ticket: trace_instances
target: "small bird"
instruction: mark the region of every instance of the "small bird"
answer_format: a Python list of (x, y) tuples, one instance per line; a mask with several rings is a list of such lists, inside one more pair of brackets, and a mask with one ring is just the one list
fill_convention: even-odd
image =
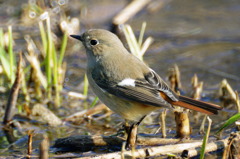
[(150, 68), (143, 62), (129, 52), (123, 45), (119, 38), (114, 34), (106, 30), (100, 29), (91, 29), (80, 35), (69, 35), (72, 37), (81, 41), (86, 49), (87, 59), (87, 75), (90, 85), (95, 93), (103, 103), (116, 113), (120, 115), (127, 120), (134, 121), (134, 125), (139, 125), (146, 115), (155, 110), (162, 108), (172, 108), (172, 106), (178, 106), (190, 109), (210, 115), (212, 114), (216, 114), (223, 108), (217, 105), (197, 100), (176, 94), (170, 88), (155, 71)]

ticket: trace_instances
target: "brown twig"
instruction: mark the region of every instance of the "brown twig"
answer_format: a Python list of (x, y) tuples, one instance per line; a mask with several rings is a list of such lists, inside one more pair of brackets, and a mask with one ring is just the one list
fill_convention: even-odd
[(182, 86), (181, 85), (180, 74), (179, 67), (176, 65), (174, 65), (173, 67), (169, 69), (169, 73), (168, 80), (170, 81), (170, 85), (173, 91), (174, 90), (175, 92), (179, 91), (179, 88), (180, 90)]
[(119, 13), (113, 18), (112, 22), (114, 26), (119, 26), (117, 25), (123, 24), (127, 21), (143, 8), (150, 2), (152, 1), (150, 0), (134, 0), (128, 5)]
[(199, 83), (198, 78), (196, 74), (195, 74), (192, 79), (192, 86), (193, 90), (192, 95), (193, 98), (199, 100), (201, 98), (201, 94), (203, 89), (203, 82), (202, 81), (200, 82)]
[(204, 128), (207, 117), (207, 114), (206, 116), (205, 114), (201, 124), (199, 131), (200, 134), (204, 134), (205, 126)]
[[(187, 150), (189, 150), (189, 157), (193, 157), (199, 154), (202, 145), (202, 141), (198, 141), (200, 142), (185, 143), (173, 145), (159, 146), (152, 147), (148, 148), (136, 149), (133, 155), (132, 151), (126, 151), (122, 152), (124, 153), (123, 155), (121, 152), (117, 152), (104, 154), (91, 156), (81, 157), (77, 159), (86, 159), (90, 157), (93, 159), (103, 159), (101, 158), (108, 159), (112, 158), (116, 159), (119, 159), (124, 155), (125, 158), (129, 157), (130, 159), (134, 154), (134, 157), (139, 158), (153, 157), (156, 156), (171, 154), (176, 153), (182, 153), (182, 151)], [(224, 139), (226, 140), (221, 140), (209, 143), (206, 147), (206, 151), (204, 152), (212, 152), (223, 148), (227, 146), (227, 143), (228, 139)]]
[(237, 91), (235, 91), (236, 96), (236, 100), (235, 100), (238, 112), (239, 114), (240, 112), (240, 102), (239, 95)]
[[(90, 109), (86, 110), (84, 110), (80, 112), (75, 113), (65, 118), (64, 121), (67, 121), (76, 122), (83, 119), (83, 117), (86, 117), (91, 116), (95, 114), (99, 113), (103, 111), (107, 111), (108, 113), (109, 109), (110, 108), (107, 108), (104, 104), (100, 104)], [(111, 114), (110, 112), (109, 115)]]
[(48, 155), (49, 143), (48, 138), (45, 134), (44, 137), (44, 138), (40, 144), (39, 151), (40, 149), (39, 154), (39, 159), (48, 159)]
[(137, 144), (140, 145), (154, 146), (157, 145), (167, 145), (171, 144), (184, 143), (189, 143), (199, 141), (197, 140), (181, 139), (177, 138), (179, 139), (171, 138), (167, 138), (151, 137), (139, 137), (137, 140)]
[(223, 159), (231, 159), (240, 158), (240, 134), (238, 133), (231, 133), (230, 138), (229, 136), (228, 144), (224, 151), (223, 155)]
[[(184, 138), (188, 137), (191, 133), (190, 123), (189, 121), (188, 114), (188, 110), (187, 110), (184, 112), (185, 109), (178, 107), (175, 110), (174, 114), (175, 116), (176, 127), (177, 137)], [(170, 82), (170, 85), (172, 89), (173, 90), (177, 93), (180, 94), (179, 90), (181, 87), (180, 75), (180, 71), (177, 65), (174, 65), (173, 67), (169, 69), (169, 74), (168, 78)]]
[(21, 69), (22, 61), (22, 55), (20, 52), (19, 56), (19, 60), (17, 68), (16, 77), (11, 89), (10, 92), (8, 99), (8, 101), (6, 107), (3, 123), (5, 125), (7, 125), (12, 119), (14, 115), (14, 108), (16, 108), (16, 105), (19, 91), (21, 83), (22, 77), (21, 79), (22, 73), (22, 67)]
[(221, 83), (220, 85), (219, 94), (220, 98), (223, 99), (224, 102), (227, 102), (227, 100), (236, 101), (236, 97), (237, 98), (235, 93), (231, 86), (230, 85), (225, 78)]
[(34, 82), (34, 86), (35, 92), (37, 98), (40, 99), (42, 98), (42, 91), (41, 87), (42, 85), (45, 89), (47, 87), (47, 83), (46, 79), (43, 74), (41, 68), (38, 58), (37, 52), (38, 52), (37, 48), (34, 42), (31, 38), (30, 36), (25, 36), (25, 41), (26, 39), (27, 43), (28, 54), (25, 54), (27, 59), (32, 67), (31, 68), (31, 77), (29, 83), (32, 82)]
[(147, 7), (147, 9), (150, 13), (154, 13), (158, 11), (168, 4), (171, 0), (156, 0), (152, 1)]
[[(77, 136), (72, 136), (64, 138), (61, 138), (56, 140), (54, 145), (52, 146), (55, 148), (59, 148), (62, 150), (66, 149), (66, 151), (74, 152), (75, 151), (79, 151), (83, 152), (92, 150), (97, 147), (106, 146), (112, 147), (113, 146), (117, 146), (121, 147), (122, 143), (125, 142), (125, 139), (120, 137), (114, 136), (96, 136), (98, 135), (90, 136), (84, 135), (81, 135)], [(157, 137), (147, 137), (138, 135), (137, 142), (138, 145), (145, 145), (150, 146), (159, 145), (163, 145), (181, 143), (186, 143), (195, 142), (199, 140), (185, 140), (179, 139), (165, 138), (165, 139)]]
[(166, 136), (166, 119), (167, 109), (164, 109), (162, 113), (161, 114), (161, 126), (162, 138), (166, 138), (167, 134)]
[(78, 136), (72, 136), (64, 138), (61, 138), (56, 140), (54, 145), (52, 146), (56, 148), (67, 149), (66, 151), (81, 151), (83, 152), (91, 150), (95, 147), (102, 146), (106, 146), (121, 145), (125, 140), (119, 137), (111, 136), (93, 136), (82, 135)]
[(189, 120), (188, 116), (188, 112), (178, 112), (176, 111), (174, 112), (175, 116), (176, 127), (177, 137), (184, 138), (188, 138), (191, 133), (190, 123)]
[[(193, 76), (191, 81), (192, 85), (192, 90), (193, 88), (192, 94), (192, 98), (197, 99), (197, 100), (201, 99), (201, 96), (203, 88), (203, 84), (202, 80), (201, 82), (199, 82), (198, 77), (195, 73), (194, 76)], [(199, 119), (201, 115), (201, 113), (199, 112), (194, 111), (193, 114), (194, 119), (197, 124), (199, 121)], [(202, 124), (206, 123), (205, 122), (205, 121), (204, 119)], [(200, 134), (201, 132), (201, 127), (200, 129)]]
[[(227, 145), (227, 139), (223, 139), (225, 140), (220, 140), (213, 142), (207, 144), (205, 149), (205, 153), (213, 152), (219, 150), (220, 150), (226, 147)], [(192, 148), (188, 150), (188, 157), (193, 157), (199, 155), (201, 148), (202, 144), (200, 147)]]
[(28, 143), (27, 156), (28, 154), (27, 158), (31, 158), (30, 157), (32, 153), (32, 140), (33, 142), (32, 138), (34, 133), (34, 130), (29, 130), (28, 133)]

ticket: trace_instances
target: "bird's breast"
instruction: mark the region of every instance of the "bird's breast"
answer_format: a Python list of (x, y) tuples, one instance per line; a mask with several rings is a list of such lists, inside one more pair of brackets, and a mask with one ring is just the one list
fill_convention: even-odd
[(98, 86), (93, 79), (91, 70), (89, 70), (87, 71), (87, 75), (89, 82), (89, 83), (94, 93), (98, 96), (100, 100), (114, 112), (120, 115), (124, 118), (133, 121), (139, 121), (143, 116), (148, 114), (153, 111), (158, 109), (161, 107), (156, 107), (143, 104), (139, 103), (140, 102), (129, 101), (121, 98), (109, 93)]

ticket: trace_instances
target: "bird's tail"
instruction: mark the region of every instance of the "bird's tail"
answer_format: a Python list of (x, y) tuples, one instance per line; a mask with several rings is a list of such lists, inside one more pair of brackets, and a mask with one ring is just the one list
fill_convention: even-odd
[(209, 115), (214, 114), (218, 114), (218, 110), (220, 110), (223, 108), (219, 106), (214, 104), (201, 101), (193, 99), (188, 97), (182, 96), (180, 94), (179, 99), (179, 101), (173, 102), (171, 102), (171, 104), (182, 107), (189, 109), (190, 109), (204, 113)]

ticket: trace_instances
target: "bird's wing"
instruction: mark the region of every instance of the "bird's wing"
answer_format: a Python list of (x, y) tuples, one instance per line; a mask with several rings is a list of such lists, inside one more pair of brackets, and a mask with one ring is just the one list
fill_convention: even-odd
[(173, 92), (171, 90), (163, 80), (152, 70), (150, 70), (150, 72), (144, 76), (144, 78), (139, 79), (135, 79), (127, 78), (117, 83), (113, 83), (112, 81), (108, 81), (107, 78), (93, 78), (98, 86), (109, 93), (119, 97), (127, 100), (141, 102), (141, 103), (156, 106), (164, 106), (169, 107), (170, 105), (162, 96), (160, 92), (164, 93), (167, 97), (173, 101), (178, 101), (178, 96)]
[(127, 78), (117, 83), (110, 81), (106, 78), (96, 78), (94, 79), (98, 86), (109, 93), (119, 97), (127, 100), (141, 102), (139, 103), (160, 107), (171, 107), (171, 105), (174, 105), (201, 112), (209, 115), (219, 113), (217, 112), (223, 108), (219, 106), (214, 104), (213, 104), (192, 99), (187, 97), (181, 96), (176, 95), (160, 77), (151, 69), (144, 77), (145, 78), (135, 79)]
[(145, 80), (148, 82), (144, 84), (146, 85), (150, 84), (149, 85), (152, 87), (165, 94), (170, 100), (174, 101), (178, 101), (179, 99), (178, 100), (178, 95), (175, 94), (170, 88), (161, 78), (155, 71), (151, 70), (150, 71), (150, 72), (145, 75)]

